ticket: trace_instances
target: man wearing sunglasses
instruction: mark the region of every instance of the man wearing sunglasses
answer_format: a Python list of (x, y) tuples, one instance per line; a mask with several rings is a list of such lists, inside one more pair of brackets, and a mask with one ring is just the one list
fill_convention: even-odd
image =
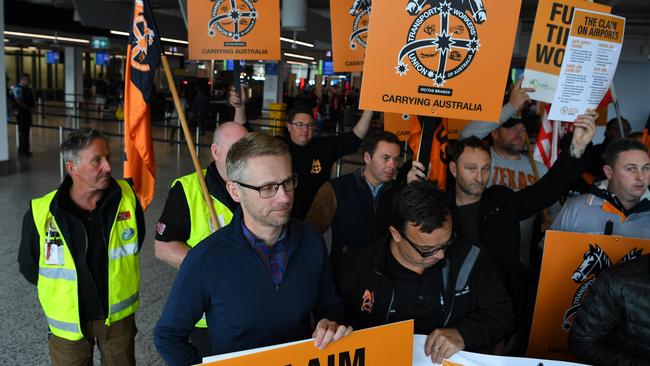
[[(298, 101), (288, 113), (287, 133), (283, 139), (289, 147), (292, 160), (293, 171), (298, 175), (300, 183), (295, 192), (295, 198), (291, 216), (300, 219), (304, 219), (320, 187), (330, 179), (332, 167), (336, 161), (346, 155), (354, 153), (358, 148), (368, 132), (372, 117), (373, 111), (364, 111), (361, 117), (350, 132), (330, 136), (315, 138), (315, 132), (316, 122), (314, 121), (312, 108)], [(235, 107), (235, 121), (242, 124), (246, 122), (245, 104), (246, 100), (245, 93), (241, 93), (242, 99), (233, 89), (230, 93), (229, 100), (230, 104)]]
[(415, 333), (428, 335), (423, 352), (437, 364), (461, 350), (484, 351), (498, 343), (512, 328), (513, 321), (512, 306), (508, 295), (497, 276), (495, 264), (476, 246), (454, 234), (452, 215), (445, 196), (431, 182), (417, 181), (408, 185), (394, 197), (388, 236), (374, 245), (370, 245), (341, 257), (335, 264), (335, 281), (346, 308), (348, 319), (353, 326), (362, 328), (410, 319), (414, 319)]
[[(315, 346), (322, 349), (329, 343), (348, 334), (353, 330), (336, 322), (343, 319), (343, 305), (334, 288), (327, 252), (321, 235), (314, 227), (290, 217), (294, 191), (298, 182), (292, 171), (289, 150), (284, 141), (259, 133), (250, 133), (231, 146), (227, 156), (228, 193), (240, 206), (229, 224), (206, 238), (189, 252), (182, 263), (167, 303), (154, 332), (155, 344), (164, 361), (171, 365), (187, 365), (201, 363), (197, 349), (187, 340), (196, 322), (205, 314), (207, 322), (211, 354), (220, 354), (315, 337)], [(318, 322), (314, 330), (311, 324), (312, 316)]]

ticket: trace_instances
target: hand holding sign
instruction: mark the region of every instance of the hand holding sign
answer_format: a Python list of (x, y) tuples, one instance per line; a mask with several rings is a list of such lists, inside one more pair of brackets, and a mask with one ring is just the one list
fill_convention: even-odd
[(522, 88), (523, 78), (520, 78), (517, 82), (512, 88), (510, 94), (509, 100), (509, 104), (518, 112), (523, 108), (525, 104), (530, 102), (530, 98), (528, 93), (536, 92), (534, 88), (526, 87)]
[(584, 152), (587, 146), (592, 140), (596, 132), (595, 122), (599, 115), (595, 110), (588, 110), (585, 114), (580, 115), (575, 119), (573, 135), (570, 151), (571, 155), (576, 158), (580, 158)]
[(453, 328), (448, 328), (446, 329), (435, 329), (427, 338), (425, 344), (425, 354), (431, 357), (432, 362), (438, 364), (442, 363), (443, 358), (449, 358), (456, 353), (464, 349), (465, 345), (463, 338), (457, 330)]
[(407, 175), (407, 184), (409, 184), (414, 181), (421, 180), (425, 180), (426, 178), (424, 165), (420, 162), (415, 160), (412, 161), (412, 166)]
[(235, 108), (237, 108), (241, 107), (245, 105), (247, 101), (247, 97), (245, 88), (242, 84), (242, 86), (240, 86), (240, 92), (238, 93), (234, 87), (230, 87), (229, 92), (228, 101), (231, 106)]
[(336, 322), (323, 318), (318, 323), (312, 335), (314, 339), (314, 345), (318, 348), (322, 350), (331, 342), (334, 342), (352, 333), (353, 330), (351, 326), (340, 325)]

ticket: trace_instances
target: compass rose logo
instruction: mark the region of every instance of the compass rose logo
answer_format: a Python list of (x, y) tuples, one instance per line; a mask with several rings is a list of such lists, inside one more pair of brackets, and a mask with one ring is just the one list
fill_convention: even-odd
[(371, 0), (354, 0), (354, 1), (349, 11), (349, 14), (354, 17), (353, 25), (349, 40), (351, 49), (355, 50), (359, 46), (366, 49), (369, 17), (371, 10)]
[[(442, 87), (447, 80), (457, 76), (467, 69), (475, 57), (480, 47), (479, 39), (475, 24), (481, 24), (488, 18), (482, 0), (409, 0), (406, 7), (406, 11), (415, 18), (408, 31), (406, 43), (399, 52), (395, 70), (400, 76), (404, 76), (410, 69), (408, 63), (420, 74), (431, 80), (435, 87)], [(466, 12), (471, 12), (471, 18)]]
[(208, 23), (208, 35), (213, 38), (217, 33), (217, 31), (227, 37), (231, 38), (235, 41), (240, 41), (242, 37), (249, 33), (253, 28), (259, 15), (252, 4), (258, 0), (211, 0), (215, 3), (211, 11), (211, 17)]

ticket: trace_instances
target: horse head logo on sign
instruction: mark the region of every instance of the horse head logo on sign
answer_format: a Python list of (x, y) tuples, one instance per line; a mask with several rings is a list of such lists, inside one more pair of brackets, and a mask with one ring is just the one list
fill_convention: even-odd
[[(483, 24), (487, 19), (487, 13), (482, 0), (409, 0), (405, 9), (408, 14), (416, 17), (409, 29), (406, 42), (398, 54), (398, 63), (395, 69), (400, 76), (404, 75), (410, 70), (404, 59), (408, 59), (417, 72), (433, 81), (435, 87), (443, 86), (445, 81), (461, 74), (471, 63), (480, 47), (478, 35), (475, 24)], [(433, 49), (428, 53), (424, 53), (428, 49)], [(466, 13), (471, 12), (471, 18)]]
[[(596, 280), (597, 276), (604, 270), (612, 266), (612, 262), (606, 252), (598, 244), (589, 244), (589, 249), (584, 253), (582, 262), (578, 266), (571, 277), (574, 282), (582, 284), (576, 291), (573, 297), (571, 305), (564, 313), (562, 329), (568, 332), (575, 316), (583, 301), (585, 296), (590, 288)], [(616, 264), (624, 262), (637, 258), (641, 255), (643, 250), (635, 248), (624, 255)]]
[(252, 30), (255, 24), (258, 15), (252, 3), (258, 0), (210, 0), (215, 3), (211, 11), (211, 16), (208, 25), (208, 35), (213, 38), (218, 31), (225, 36), (238, 41)]
[(354, 17), (353, 25), (349, 40), (351, 49), (357, 49), (357, 42), (361, 47), (365, 48), (367, 44), (368, 23), (371, 10), (371, 0), (354, 0), (354, 1), (349, 11), (349, 14)]

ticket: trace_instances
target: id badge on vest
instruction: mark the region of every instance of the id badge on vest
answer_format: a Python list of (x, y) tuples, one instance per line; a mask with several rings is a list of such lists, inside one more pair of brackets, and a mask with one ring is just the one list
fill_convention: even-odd
[(45, 251), (46, 257), (45, 262), (49, 265), (64, 265), (64, 252), (63, 243), (61, 239), (60, 234), (51, 222), (49, 222), (48, 225), (45, 242)]

